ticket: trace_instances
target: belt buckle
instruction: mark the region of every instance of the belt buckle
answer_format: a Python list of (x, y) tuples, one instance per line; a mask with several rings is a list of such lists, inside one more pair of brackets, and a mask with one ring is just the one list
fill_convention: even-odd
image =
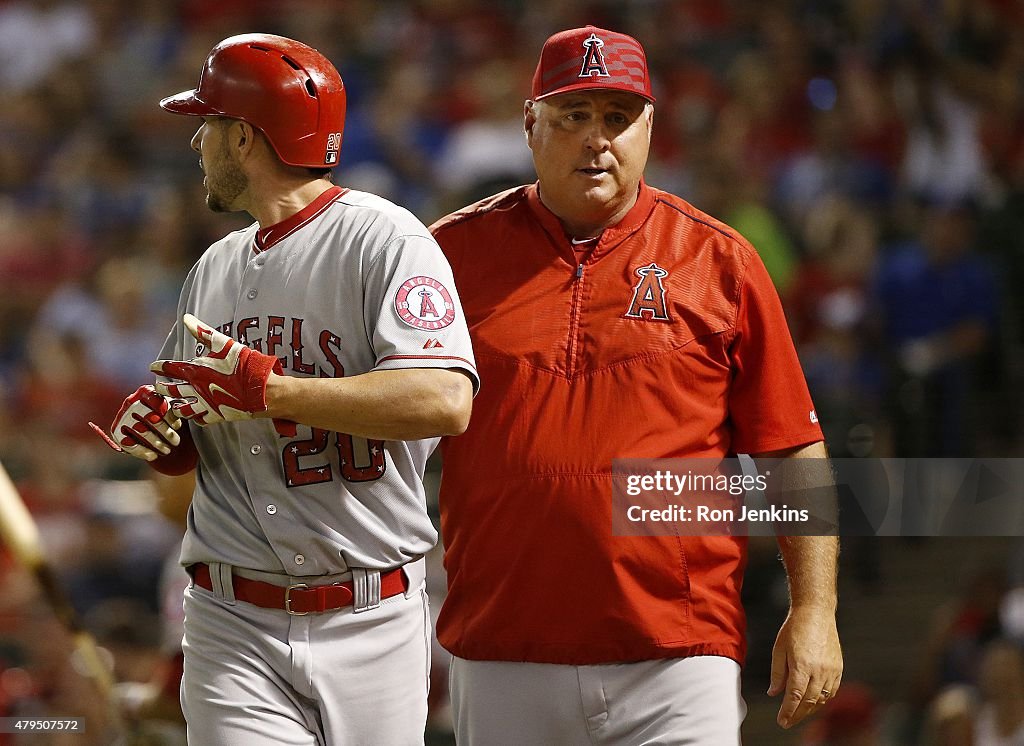
[(302, 616), (307, 615), (311, 612), (296, 612), (291, 609), (291, 592), (295, 589), (306, 589), (310, 586), (304, 583), (300, 583), (287, 586), (285, 590), (285, 610), (289, 615), (296, 616)]

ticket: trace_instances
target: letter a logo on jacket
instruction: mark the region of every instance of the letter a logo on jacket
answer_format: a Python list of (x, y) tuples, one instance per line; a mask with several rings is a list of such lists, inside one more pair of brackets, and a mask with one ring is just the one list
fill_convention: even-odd
[(605, 43), (593, 33), (583, 42), (585, 50), (582, 67), (578, 77), (610, 77), (601, 48)]
[(656, 320), (669, 320), (665, 299), (666, 291), (661, 280), (668, 275), (668, 271), (653, 263), (638, 268), (634, 271), (641, 279), (635, 287), (631, 303), (625, 315), (629, 318)]

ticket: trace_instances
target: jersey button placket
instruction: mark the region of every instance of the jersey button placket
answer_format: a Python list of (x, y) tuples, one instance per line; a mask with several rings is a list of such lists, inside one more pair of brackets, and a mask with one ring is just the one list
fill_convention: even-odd
[(266, 512), (270, 515), (274, 515), (277, 513), (277, 509), (276, 505), (272, 504), (268, 504), (266, 508)]
[(250, 453), (253, 455), (258, 455), (262, 452), (262, 447), (258, 444), (253, 444), (250, 449)]
[(304, 564), (305, 560), (304, 555), (300, 554), (296, 554), (294, 558), (294, 563), (300, 566)]
[(256, 299), (258, 292), (255, 288), (250, 288), (246, 293), (246, 297), (250, 300)]

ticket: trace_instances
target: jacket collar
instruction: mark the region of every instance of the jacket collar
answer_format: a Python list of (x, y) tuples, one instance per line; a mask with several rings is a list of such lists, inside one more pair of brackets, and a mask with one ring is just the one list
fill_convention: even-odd
[[(656, 192), (641, 179), (638, 189), (638, 196), (634, 205), (618, 223), (604, 229), (597, 244), (591, 252), (587, 261), (591, 261), (609, 252), (635, 232), (646, 222), (656, 203)], [(557, 246), (572, 255), (575, 263), (575, 254), (561, 220), (541, 201), (539, 181), (527, 187), (527, 199), (530, 209)]]

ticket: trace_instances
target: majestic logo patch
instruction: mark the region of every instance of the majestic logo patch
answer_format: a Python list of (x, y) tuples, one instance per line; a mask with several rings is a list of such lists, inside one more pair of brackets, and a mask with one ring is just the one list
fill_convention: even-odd
[(433, 349), (442, 348), (445, 346), (436, 338), (429, 338), (424, 344), (422, 349)]
[(593, 33), (583, 42), (585, 52), (579, 77), (610, 77), (603, 54), (602, 49), (604, 42)]
[(403, 322), (410, 326), (425, 330), (434, 330), (443, 328), (451, 324), (455, 318), (455, 312), (453, 300), (447, 289), (435, 279), (424, 276), (417, 276), (405, 281), (398, 290), (395, 300), (396, 311)]
[(641, 279), (635, 287), (631, 303), (624, 317), (654, 320), (670, 320), (665, 299), (666, 293), (662, 280), (668, 275), (668, 271), (653, 263), (638, 268), (634, 271)]

